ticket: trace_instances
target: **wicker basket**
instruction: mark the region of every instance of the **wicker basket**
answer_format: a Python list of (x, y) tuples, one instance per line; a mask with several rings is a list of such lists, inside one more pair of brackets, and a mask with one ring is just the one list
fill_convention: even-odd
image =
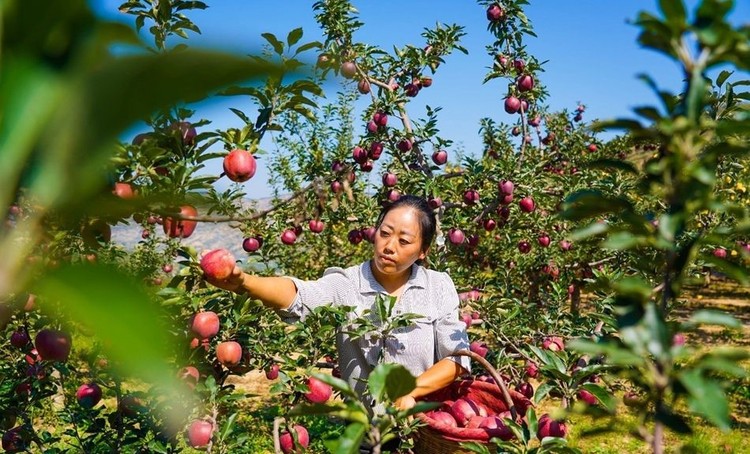
[[(424, 401), (442, 402), (446, 400), (454, 400), (461, 397), (470, 397), (486, 406), (494, 415), (504, 411), (510, 411), (513, 419), (526, 414), (526, 409), (532, 405), (531, 401), (518, 392), (509, 390), (504, 381), (493, 367), (484, 358), (470, 351), (462, 350), (456, 352), (451, 356), (467, 356), (482, 365), (494, 379), (495, 383), (472, 380), (457, 381), (443, 389), (424, 397)], [(487, 429), (463, 428), (452, 428), (432, 420), (426, 414), (421, 414), (417, 417), (428, 425), (419, 428), (415, 440), (414, 453), (419, 454), (469, 454), (473, 452), (459, 446), (465, 442), (475, 442), (485, 444), (492, 454), (496, 452), (495, 445), (489, 442), (492, 435)]]

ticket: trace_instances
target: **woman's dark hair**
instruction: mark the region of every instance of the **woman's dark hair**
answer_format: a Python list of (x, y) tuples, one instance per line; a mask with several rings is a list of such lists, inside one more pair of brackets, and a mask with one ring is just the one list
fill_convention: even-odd
[(436, 218), (435, 214), (424, 198), (412, 195), (403, 195), (396, 201), (385, 205), (381, 211), (376, 222), (375, 228), (379, 229), (387, 213), (396, 208), (403, 207), (408, 207), (417, 211), (420, 226), (421, 240), (421, 247), (422, 251), (426, 251), (432, 242), (436, 232)]

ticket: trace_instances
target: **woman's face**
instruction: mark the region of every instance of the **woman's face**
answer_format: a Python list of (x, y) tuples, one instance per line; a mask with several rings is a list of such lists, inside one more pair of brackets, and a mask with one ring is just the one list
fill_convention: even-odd
[(374, 257), (373, 261), (378, 271), (387, 275), (398, 275), (409, 269), (417, 260), (424, 259), (426, 254), (422, 249), (422, 238), (418, 212), (411, 207), (398, 207), (388, 212), (375, 234), (374, 243)]

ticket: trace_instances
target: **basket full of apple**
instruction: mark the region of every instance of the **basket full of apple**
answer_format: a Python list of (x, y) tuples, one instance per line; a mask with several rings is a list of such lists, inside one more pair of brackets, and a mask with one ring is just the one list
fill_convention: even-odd
[[(490, 377), (461, 379), (440, 390), (426, 396), (421, 400), (427, 402), (441, 402), (441, 406), (434, 410), (419, 414), (418, 418), (425, 424), (419, 431), (414, 452), (425, 454), (466, 453), (474, 452), (461, 447), (461, 443), (468, 442), (489, 443), (492, 437), (507, 441), (515, 436), (505, 422), (506, 418), (520, 423), (528, 408), (534, 404), (521, 393), (507, 388), (503, 379), (486, 360), (461, 350), (453, 355), (469, 356), (481, 363), (490, 372)], [(492, 452), (492, 444), (487, 446)]]

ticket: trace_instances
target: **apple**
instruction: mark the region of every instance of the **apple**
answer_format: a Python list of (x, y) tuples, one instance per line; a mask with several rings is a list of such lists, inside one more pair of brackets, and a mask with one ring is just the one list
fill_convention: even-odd
[(342, 62), (340, 69), (342, 76), (348, 79), (352, 79), (356, 75), (357, 67), (355, 63), (350, 61)]
[(59, 361), (63, 362), (67, 360), (71, 349), (71, 339), (69, 335), (61, 331), (49, 329), (43, 329), (37, 333), (34, 343), (40, 357), (45, 360), (52, 361)]
[(379, 126), (383, 127), (387, 125), (388, 118), (387, 114), (381, 111), (379, 111), (374, 114), (372, 118), (374, 122), (378, 124)]
[(479, 415), (475, 415), (470, 417), (466, 423), (465, 427), (468, 428), (479, 428), (479, 425), (484, 421), (485, 417)]
[(291, 427), (296, 433), (296, 442), (292, 434), (287, 430), (281, 432), (279, 439), (280, 447), (283, 453), (284, 454), (288, 454), (301, 451), (306, 450), (309, 445), (309, 435), (307, 429), (303, 426), (298, 424)]
[(535, 117), (531, 118), (528, 119), (528, 122), (529, 126), (535, 127), (539, 127), (541, 123), (541, 116), (537, 115)]
[(236, 261), (232, 254), (227, 249), (214, 249), (202, 255), (200, 262), (200, 266), (205, 276), (210, 279), (219, 281), (224, 280), (230, 277), (236, 265)]
[(242, 247), (244, 251), (251, 253), (256, 251), (261, 248), (261, 243), (257, 237), (248, 237), (243, 240)]
[(98, 384), (92, 382), (83, 384), (79, 387), (76, 393), (76, 398), (80, 406), (91, 409), (102, 399), (102, 390)]
[(527, 197), (522, 198), (519, 202), (519, 206), (521, 210), (522, 211), (528, 213), (532, 212), (536, 209), (535, 203), (532, 197), (527, 196)]
[(223, 162), (223, 170), (227, 177), (232, 181), (241, 183), (249, 180), (255, 175), (257, 166), (256, 160), (252, 154), (246, 150), (240, 149), (234, 149), (225, 156)]
[(458, 427), (457, 421), (452, 415), (452, 414), (446, 411), (436, 410), (426, 413), (426, 416), (442, 424), (452, 427)]
[(538, 423), (537, 438), (541, 440), (547, 437), (555, 437), (564, 438), (567, 434), (567, 427), (565, 423), (566, 422), (553, 420), (549, 414), (544, 414), (539, 418)]
[(280, 367), (278, 364), (273, 364), (265, 371), (265, 375), (268, 380), (274, 380), (278, 378)]
[(118, 409), (124, 416), (133, 417), (145, 411), (145, 408), (140, 398), (132, 394), (128, 394), (122, 397), (118, 405)]
[(580, 122), (583, 118), (581, 113), (579, 113), (575, 115), (573, 119), (574, 119), (575, 122)]
[(562, 240), (559, 244), (561, 250), (563, 251), (567, 251), (571, 249), (572, 248), (572, 244), (570, 241), (566, 240)]
[(371, 90), (371, 86), (370, 82), (366, 79), (362, 79), (358, 82), (357, 86), (359, 93), (364, 94), (369, 94)]
[(589, 144), (587, 148), (589, 152), (593, 153), (597, 151), (598, 149), (597, 145), (592, 143), (593, 144)]
[(378, 160), (382, 153), (384, 149), (382, 142), (381, 142), (376, 141), (371, 144), (369, 148), (368, 157), (374, 160)]
[(376, 229), (372, 226), (361, 229), (360, 231), (363, 238), (364, 239), (371, 243), (375, 242), (374, 241)]
[(518, 242), (517, 246), (519, 251), (523, 254), (525, 254), (531, 251), (531, 244), (526, 240), (522, 240)]
[(450, 406), (450, 412), (454, 417), (460, 427), (465, 427), (469, 419), (473, 416), (479, 415), (480, 416), (487, 416), (487, 412), (486, 408), (467, 398), (459, 398)]
[(466, 205), (474, 205), (479, 201), (480, 197), (478, 191), (471, 189), (470, 190), (466, 190), (463, 195), (463, 200)]
[(397, 143), (397, 147), (399, 151), (403, 152), (407, 152), (411, 150), (413, 145), (412, 146), (412, 141), (408, 139), (402, 139)]
[(507, 114), (514, 114), (518, 112), (521, 108), (521, 102), (516, 96), (510, 96), (505, 99), (504, 104), (504, 108)]
[(219, 362), (226, 367), (230, 368), (239, 364), (242, 358), (242, 347), (237, 341), (226, 341), (218, 344), (216, 348), (216, 356)]
[(522, 73), (525, 68), (525, 64), (524, 60), (520, 59), (516, 59), (513, 61), (513, 65), (516, 71), (520, 73), (521, 71)]
[(577, 394), (578, 399), (582, 400), (583, 401), (588, 405), (597, 405), (598, 401), (598, 399), (590, 392), (586, 390), (580, 390)]
[(192, 366), (186, 366), (179, 370), (178, 377), (184, 381), (190, 389), (194, 389), (200, 378), (200, 373), (196, 367)]
[(317, 59), (316, 64), (318, 67), (323, 68), (327, 67), (332, 59), (327, 55), (325, 54), (320, 54)]
[[(187, 238), (191, 236), (197, 225), (197, 221), (185, 220), (176, 220), (176, 221), (169, 217), (165, 217), (163, 221), (163, 232), (172, 238)], [(198, 213), (195, 207), (188, 205), (184, 205), (180, 207), (180, 215), (183, 217), (194, 217), (198, 215)]]
[(169, 129), (172, 131), (179, 131), (180, 137), (183, 144), (188, 145), (192, 145), (197, 135), (196, 129), (192, 126), (190, 122), (183, 122), (172, 123)]
[(673, 334), (672, 345), (677, 347), (682, 346), (685, 344), (686, 339), (684, 334), (680, 333)]
[(379, 127), (378, 126), (374, 121), (371, 121), (367, 123), (367, 127), (366, 128), (369, 134), (376, 134), (378, 130)]
[(640, 408), (646, 405), (646, 401), (639, 393), (632, 391), (628, 391), (623, 396), (623, 402), (626, 406), (634, 408)]
[(395, 187), (398, 181), (397, 175), (394, 174), (389, 172), (389, 173), (384, 174), (382, 178), (383, 185), (387, 187)]
[(213, 426), (210, 422), (202, 420), (192, 421), (189, 427), (187, 436), (189, 445), (194, 448), (199, 448), (207, 446), (211, 439), (213, 431)]
[(419, 85), (418, 85), (414, 83), (409, 83), (404, 86), (405, 94), (410, 97), (414, 97), (418, 95), (420, 89)]
[(313, 219), (309, 221), (308, 226), (310, 231), (314, 233), (321, 233), (324, 229), (324, 224), (321, 220), (317, 219)]
[(328, 401), (332, 394), (332, 387), (320, 380), (314, 377), (309, 377), (306, 382), (307, 387), (307, 391), (304, 396), (312, 403), (324, 403)]
[(551, 242), (550, 236), (545, 233), (543, 233), (538, 236), (537, 240), (540, 246), (545, 247), (545, 248), (549, 246)]
[(520, 384), (516, 387), (517, 391), (526, 397), (530, 399), (533, 397), (534, 393), (534, 389), (532, 385), (528, 382), (524, 382)]
[(727, 254), (727, 250), (721, 247), (713, 249), (713, 255), (718, 258), (722, 259), (726, 258)]
[(401, 195), (399, 191), (394, 189), (392, 189), (387, 192), (386, 197), (390, 202), (395, 202), (400, 199)]
[(20, 426), (7, 431), (3, 434), (1, 444), (5, 452), (13, 453), (22, 452), (27, 450), (27, 441)]
[(465, 239), (465, 235), (463, 231), (459, 229), (455, 228), (451, 228), (449, 231), (449, 240), (452, 244), (457, 245), (464, 243)]
[(364, 172), (369, 172), (373, 170), (374, 164), (372, 160), (369, 160), (365, 162), (360, 164), (360, 169)]
[(355, 146), (352, 150), (352, 158), (353, 158), (355, 162), (360, 163), (360, 164), (367, 161), (368, 157), (367, 153), (363, 148), (359, 146)]
[(497, 4), (491, 4), (486, 11), (486, 16), (488, 20), (492, 22), (496, 22), (503, 19), (505, 14), (503, 9)]
[(361, 230), (357, 229), (353, 229), (349, 231), (348, 236), (348, 240), (351, 244), (356, 245), (360, 243), (363, 239), (363, 238)]
[(524, 369), (526, 373), (526, 375), (530, 378), (535, 378), (538, 376), (539, 370), (537, 364), (533, 362), (529, 361), (527, 361)]
[(448, 155), (447, 151), (443, 150), (438, 150), (433, 153), (432, 157), (432, 161), (437, 165), (442, 165), (446, 163), (448, 159)]
[(470, 328), (473, 322), (473, 319), (471, 315), (467, 313), (462, 313), (461, 315), (461, 319), (465, 324), (467, 329)]
[(495, 229), (497, 225), (496, 221), (490, 218), (488, 218), (483, 221), (483, 226), (486, 231), (491, 231)]
[(211, 311), (203, 311), (194, 315), (191, 325), (191, 330), (198, 335), (200, 339), (208, 339), (214, 336), (218, 333), (220, 326), (220, 321), (218, 315)]
[(517, 87), (520, 92), (526, 92), (532, 90), (534, 86), (534, 80), (532, 76), (528, 75), (523, 75), (517, 78)]
[(487, 354), (489, 350), (487, 346), (484, 342), (477, 341), (473, 341), (470, 345), (470, 351), (471, 351), (477, 354), (482, 357), (486, 357)]
[(130, 183), (120, 182), (116, 182), (112, 191), (114, 195), (120, 198), (125, 199), (131, 199), (135, 197), (135, 191), (133, 187)]
[(296, 242), (297, 238), (297, 236), (294, 230), (295, 229), (287, 229), (282, 232), (280, 238), (283, 244), (288, 245), (292, 245)]
[(503, 180), (498, 183), (498, 188), (501, 194), (508, 195), (512, 195), (514, 191), (514, 184), (512, 181), (508, 180)]
[(25, 348), (30, 342), (30, 338), (28, 334), (25, 329), (21, 328), (13, 332), (10, 337), (10, 341), (11, 345), (19, 349)]
[(343, 189), (343, 185), (340, 181), (335, 180), (333, 181), (332, 181), (330, 186), (331, 190), (334, 194), (336, 194), (340, 193)]
[(428, 200), (428, 206), (432, 209), (434, 210), (440, 208), (442, 205), (442, 199), (439, 197), (430, 197)]
[(544, 339), (542, 344), (543, 348), (553, 351), (563, 351), (565, 348), (564, 341), (561, 337), (557, 336), (551, 336), (553, 337), (548, 337)]
[(427, 76), (424, 76), (420, 78), (420, 83), (423, 88), (429, 88), (432, 84), (433, 83), (433, 79), (431, 77)]
[[(491, 415), (482, 418), (482, 419), (479, 423), (478, 428), (487, 429), (487, 432), (490, 437), (496, 437), (502, 439), (500, 440), (508, 441), (514, 438), (512, 430), (507, 427), (503, 420), (504, 416), (496, 415)], [(509, 413), (507, 418), (510, 418)]]

